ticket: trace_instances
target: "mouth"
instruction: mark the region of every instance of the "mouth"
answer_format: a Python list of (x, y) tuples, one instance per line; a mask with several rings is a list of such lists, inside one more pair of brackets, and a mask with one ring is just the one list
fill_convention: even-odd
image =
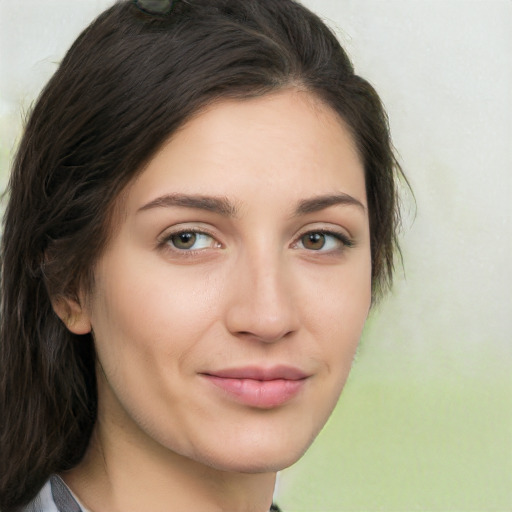
[(310, 376), (297, 368), (288, 366), (277, 366), (269, 368), (249, 367), (225, 369), (199, 374), (227, 398), (247, 406), (263, 409), (270, 409), (284, 405), (300, 393)]

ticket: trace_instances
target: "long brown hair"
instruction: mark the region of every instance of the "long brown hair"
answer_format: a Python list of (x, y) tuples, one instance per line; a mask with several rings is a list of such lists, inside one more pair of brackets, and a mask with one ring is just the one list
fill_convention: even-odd
[(287, 87), (299, 87), (314, 94), (335, 110), (350, 128), (364, 164), (370, 218), (373, 296), (376, 300), (391, 285), (398, 221), (396, 182), (400, 170), (392, 151), (386, 115), (374, 89), (355, 73), (349, 59), (331, 31), (316, 15), (292, 0), (182, 0), (167, 14), (146, 14), (132, 2), (121, 1), (100, 15), (76, 40), (40, 96), (30, 116), (13, 165), (3, 229), (0, 377), (1, 422), (0, 439), (0, 510), (7, 512), (30, 501), (50, 475), (76, 466), (86, 450), (96, 417), (95, 351), (91, 335), (78, 336), (69, 332), (53, 311), (49, 298), (76, 296), (79, 287), (93, 285), (94, 265), (108, 240), (115, 199), (168, 137), (196, 112), (220, 98), (245, 98), (258, 96)]

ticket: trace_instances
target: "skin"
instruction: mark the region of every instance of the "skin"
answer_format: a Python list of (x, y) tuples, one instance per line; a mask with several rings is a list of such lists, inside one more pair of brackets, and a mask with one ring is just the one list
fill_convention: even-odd
[[(95, 287), (90, 295), (54, 307), (74, 333), (93, 333), (98, 355), (99, 417), (85, 461), (62, 477), (91, 511), (121, 511), (125, 512), (183, 510), (202, 512), (231, 510), (263, 512), (270, 507), (276, 472), (298, 460), (326, 422), (346, 381), (371, 301), (371, 264), (369, 227), (363, 167), (349, 131), (335, 113), (310, 94), (292, 89), (254, 99), (220, 101), (189, 121), (161, 149), (124, 194), (114, 233), (95, 269)], [(271, 368), (282, 365), (300, 370), (305, 376), (298, 391), (282, 403), (247, 404), (212, 383), (206, 375), (228, 368), (250, 367)], [(196, 202), (198, 196), (213, 197), (216, 201)], [(351, 240), (348, 246), (336, 236)]]

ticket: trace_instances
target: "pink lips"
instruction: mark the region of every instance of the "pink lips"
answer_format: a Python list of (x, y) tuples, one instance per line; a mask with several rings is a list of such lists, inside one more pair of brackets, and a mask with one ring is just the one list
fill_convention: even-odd
[(253, 407), (268, 409), (282, 405), (298, 394), (305, 384), (308, 375), (294, 367), (282, 366), (268, 368), (261, 368), (251, 367), (228, 369), (202, 374), (209, 382), (226, 393), (240, 403)]

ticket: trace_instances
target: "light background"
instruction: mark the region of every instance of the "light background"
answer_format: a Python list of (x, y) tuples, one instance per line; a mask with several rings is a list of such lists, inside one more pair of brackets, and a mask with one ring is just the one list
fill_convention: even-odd
[[(372, 312), (350, 379), (334, 415), (303, 460), (281, 474), (276, 499), (286, 512), (492, 512), (512, 512), (512, 264), (512, 0), (304, 0), (305, 4), (321, 15), (335, 31), (353, 59), (357, 72), (374, 84), (383, 99), (389, 113), (394, 142), (417, 199), (417, 215), (412, 199), (405, 194), (404, 271), (399, 269), (393, 294)], [(20, 134), (22, 116), (79, 32), (111, 0), (0, 0), (0, 174), (5, 181), (10, 157)]]

